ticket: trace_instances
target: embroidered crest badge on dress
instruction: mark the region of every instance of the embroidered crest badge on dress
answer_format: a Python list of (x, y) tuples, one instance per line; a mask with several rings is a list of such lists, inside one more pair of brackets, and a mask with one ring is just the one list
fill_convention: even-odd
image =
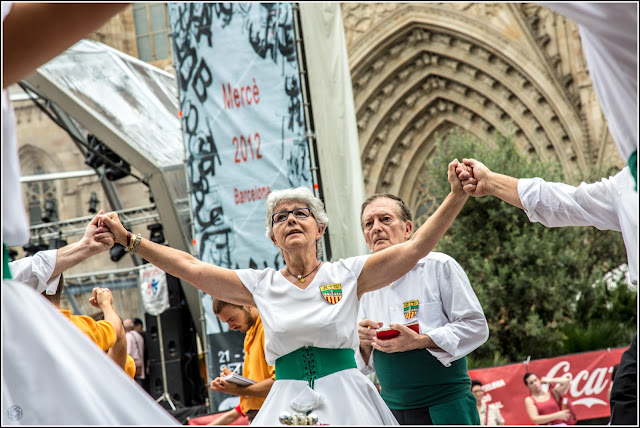
[(319, 287), (323, 298), (331, 304), (336, 304), (341, 300), (342, 296), (342, 291), (341, 284), (330, 284)]

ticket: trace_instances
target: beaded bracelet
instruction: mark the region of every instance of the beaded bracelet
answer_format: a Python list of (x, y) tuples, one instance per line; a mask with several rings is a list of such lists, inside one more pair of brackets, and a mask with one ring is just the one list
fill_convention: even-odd
[(129, 252), (132, 254), (134, 254), (137, 249), (142, 237), (141, 234), (138, 233), (134, 244), (132, 250)]
[(127, 236), (125, 250), (126, 251), (128, 252), (129, 251), (129, 247), (131, 243), (131, 237), (132, 235), (130, 231), (127, 231)]

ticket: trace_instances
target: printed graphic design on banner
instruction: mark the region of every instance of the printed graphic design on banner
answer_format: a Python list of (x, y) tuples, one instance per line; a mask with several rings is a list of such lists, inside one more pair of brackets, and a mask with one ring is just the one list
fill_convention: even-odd
[[(172, 33), (173, 49), (179, 93), (186, 161), (197, 253), (200, 260), (227, 268), (282, 268), (283, 262), (276, 248), (264, 233), (265, 201), (270, 191), (291, 187), (306, 186), (313, 190), (309, 151), (306, 135), (291, 3), (168, 3)], [(234, 358), (242, 352), (242, 340), (231, 346), (226, 339), (224, 345), (217, 340), (226, 334), (217, 326), (207, 327), (207, 331), (219, 331), (208, 335), (211, 356), (221, 352), (226, 365), (243, 362)], [(207, 325), (217, 318), (203, 301)], [(211, 376), (217, 376), (220, 366), (211, 358)], [(222, 401), (222, 397), (214, 397), (212, 396), (216, 405)]]
[(159, 315), (165, 311), (170, 306), (166, 273), (153, 265), (149, 265), (139, 270), (140, 288), (143, 305), (145, 312), (151, 315)]

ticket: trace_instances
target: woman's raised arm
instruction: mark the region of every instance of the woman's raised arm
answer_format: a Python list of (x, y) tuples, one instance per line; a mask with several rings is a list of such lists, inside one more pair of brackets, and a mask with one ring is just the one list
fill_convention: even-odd
[[(253, 296), (240, 280), (234, 271), (204, 262), (183, 251), (155, 243), (145, 238), (141, 238), (135, 253), (160, 269), (191, 284), (206, 293), (214, 297), (234, 304), (255, 306)], [(119, 220), (117, 213), (113, 212), (99, 216), (98, 220), (110, 229), (116, 242), (128, 247), (130, 243), (128, 239), (128, 232)]]

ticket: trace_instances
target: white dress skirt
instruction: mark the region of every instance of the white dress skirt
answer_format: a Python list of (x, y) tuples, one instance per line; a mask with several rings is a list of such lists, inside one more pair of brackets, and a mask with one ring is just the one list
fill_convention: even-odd
[[(278, 271), (271, 268), (260, 270), (246, 269), (236, 270), (238, 277), (252, 294), (263, 322), (265, 337), (265, 356), (268, 363), (273, 365), (278, 358), (305, 346), (324, 348), (346, 348), (356, 350), (359, 345), (357, 330), (357, 279), (368, 256), (360, 256), (323, 264), (304, 290), (291, 283)], [(397, 421), (370, 380), (357, 369), (346, 369), (315, 380), (313, 389), (303, 380), (277, 379), (252, 424), (282, 426), (278, 418), (283, 412), (305, 415), (310, 412), (318, 416), (318, 424), (345, 425), (398, 425)], [(323, 285), (334, 292), (322, 293)]]

